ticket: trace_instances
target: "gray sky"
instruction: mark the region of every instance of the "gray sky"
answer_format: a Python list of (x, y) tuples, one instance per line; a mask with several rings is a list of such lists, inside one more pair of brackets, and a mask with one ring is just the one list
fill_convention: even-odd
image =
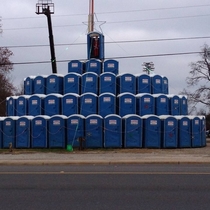
[[(106, 42), (114, 42), (110, 44), (105, 44), (105, 57), (111, 58), (116, 57), (155, 55), (188, 52), (198, 52), (205, 43), (209, 44), (208, 38), (178, 40), (174, 41), (156, 41), (160, 39), (187, 38), (198, 37), (205, 37), (210, 36), (209, 27), (210, 11), (209, 13), (210, 5), (209, 0), (178, 0), (174, 1), (168, 0), (131, 0), (127, 1), (123, 0), (95, 0), (95, 11), (98, 21), (107, 21), (102, 27)], [(47, 22), (46, 16), (35, 14), (37, 0), (11, 0), (5, 1), (1, 0), (3, 5), (0, 10), (0, 15), (2, 18), (2, 22), (3, 33), (0, 37), (0, 46), (19, 46), (11, 49), (15, 54), (12, 58), (12, 62), (17, 63), (33, 61), (50, 61), (50, 50), (49, 46), (41, 47), (28, 47), (22, 48), (20, 46), (43, 45), (49, 45)], [(71, 45), (78, 43), (86, 43), (87, 26), (82, 22), (87, 22), (87, 18), (89, 9), (89, 0), (53, 0), (55, 7), (55, 13), (52, 17), (54, 39), (55, 45), (60, 44), (65, 45), (55, 47), (56, 57), (57, 61), (80, 59), (87, 59), (87, 49), (86, 44), (82, 45)], [(195, 62), (200, 59), (198, 54), (191, 55), (159, 56), (119, 59), (120, 67), (120, 73), (129, 72), (134, 74), (138, 73), (142, 73), (142, 63), (152, 61), (155, 65), (155, 73), (167, 76), (169, 80), (169, 93), (176, 94), (186, 86), (185, 81), (190, 69), (189, 62)], [(51, 63), (45, 64), (14, 65), (13, 78), (15, 84), (19, 85), (25, 77), (32, 75), (47, 75), (51, 74)], [(68, 62), (57, 62), (58, 73), (65, 74), (69, 71), (67, 67)], [(119, 41), (133, 41), (135, 40), (157, 40), (155, 41), (148, 41), (120, 43), (115, 43)], [(96, 29), (99, 30), (99, 23), (96, 23)]]

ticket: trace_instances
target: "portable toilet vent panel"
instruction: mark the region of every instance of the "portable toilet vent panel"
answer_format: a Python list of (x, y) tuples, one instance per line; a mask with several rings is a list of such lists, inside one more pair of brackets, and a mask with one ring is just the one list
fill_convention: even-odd
[(20, 117), (16, 122), (16, 148), (30, 148), (31, 146), (31, 122), (33, 118), (32, 116), (26, 116), (24, 117)]
[(136, 78), (133, 74), (127, 73), (123, 73), (125, 74), (121, 74), (117, 76), (117, 86), (118, 94), (124, 93), (127, 92), (134, 94), (136, 94)]
[(161, 122), (160, 118), (154, 115), (146, 115), (142, 117), (143, 121), (143, 134), (144, 132), (143, 139), (143, 144), (145, 148), (161, 148)]
[(19, 117), (6, 117), (3, 122), (3, 143), (2, 147), (5, 148), (9, 148), (11, 143), (11, 145), (14, 149), (16, 146), (16, 122), (18, 118)]
[(3, 144), (3, 122), (5, 118), (6, 117), (0, 117), (0, 150), (2, 148)]
[(70, 73), (64, 76), (64, 89), (63, 87), (64, 91), (64, 94), (70, 93), (74, 93), (80, 95), (81, 79), (81, 75), (76, 73)]
[(73, 60), (69, 62), (68, 65), (68, 73), (75, 73), (80, 74), (80, 75), (84, 73), (85, 69), (84, 62), (82, 62), (78, 60)]
[(67, 117), (62, 115), (58, 115), (51, 117), (49, 120), (49, 148), (65, 148), (66, 146), (66, 121)]
[(160, 115), (168, 115), (170, 114), (169, 105), (169, 99), (166, 95), (160, 94), (153, 94), (153, 96), (155, 100), (155, 114), (159, 116)]
[(97, 95), (98, 93), (98, 75), (95, 73), (88, 72), (88, 73), (83, 74), (81, 80), (81, 94), (88, 93), (88, 92), (93, 93)]
[(16, 100), (16, 116), (23, 116), (28, 114), (28, 100), (30, 96), (28, 95), (21, 95), (23, 96), (19, 96)]
[(51, 74), (53, 75), (49, 75), (47, 78), (46, 83), (46, 93), (47, 95), (52, 93), (63, 94), (63, 75), (59, 74)]
[(155, 100), (153, 96), (154, 95), (148, 94), (137, 94), (136, 97), (136, 113), (141, 116), (152, 114), (155, 114)]
[(200, 118), (196, 116), (190, 116), (191, 121), (191, 125), (192, 139), (192, 147), (201, 147), (202, 145), (202, 137), (201, 133), (202, 123)]
[(44, 98), (47, 96), (43, 94), (34, 94), (36, 95), (32, 95), (28, 100), (28, 115), (35, 116), (39, 115), (43, 115), (44, 113)]
[(87, 61), (86, 60), (85, 66), (86, 64), (86, 72), (93, 72), (97, 74), (98, 75), (100, 75), (102, 72), (102, 62), (100, 60), (96, 59), (92, 59)]
[(99, 78), (99, 92), (100, 94), (109, 92), (110, 93), (114, 94), (115, 96), (117, 92), (116, 77), (116, 75), (115, 75), (112, 73), (105, 72), (107, 73), (102, 73)]
[(104, 93), (100, 95), (99, 94), (98, 103), (98, 114), (103, 117), (104, 117), (110, 114), (116, 114), (116, 98), (114, 94), (110, 93)]
[(190, 148), (191, 146), (191, 119), (190, 121), (189, 117), (185, 116), (176, 116), (176, 117), (178, 120), (178, 147), (183, 148)]
[(119, 62), (116, 60), (106, 60), (104, 63), (104, 72), (110, 72), (115, 74), (116, 75), (120, 74), (119, 73)]
[(163, 89), (162, 93), (165, 94), (169, 94), (169, 90), (167, 89), (169, 89), (168, 78), (164, 76), (163, 77)]
[(35, 76), (30, 76), (24, 79), (24, 95), (31, 95), (35, 92), (33, 92), (34, 80)]
[(41, 77), (41, 75), (36, 77), (35, 76), (33, 85), (34, 93), (35, 94), (46, 94), (46, 81), (47, 75), (42, 75)]
[(104, 147), (107, 148), (121, 148), (122, 146), (122, 120), (120, 116), (116, 115), (109, 115), (104, 118)]
[(79, 95), (77, 94), (73, 94), (73, 93), (71, 94), (67, 94), (63, 96), (62, 101), (62, 115), (69, 116), (73, 114), (79, 114)]
[(123, 117), (123, 126), (124, 136), (123, 141), (125, 149), (126, 148), (142, 148), (143, 129), (143, 125), (141, 117), (137, 115), (127, 115)]
[(103, 118), (101, 116), (93, 114), (94, 115), (88, 115), (90, 116), (86, 117), (85, 124), (86, 135), (85, 136), (85, 144), (87, 148), (102, 148), (103, 146)]
[(116, 113), (122, 117), (128, 114), (136, 114), (136, 98), (134, 94), (128, 93), (122, 93), (117, 96), (117, 107), (118, 113)]
[(48, 140), (49, 142), (48, 135), (48, 122), (50, 118), (49, 116), (41, 115), (43, 116), (38, 116), (33, 119), (32, 118), (31, 127), (31, 147), (34, 148), (48, 148)]
[(150, 76), (146, 74), (144, 74), (136, 76), (136, 85), (137, 89), (136, 91), (137, 95), (139, 93), (151, 93), (151, 78)]
[(6, 104), (7, 116), (16, 116), (16, 101), (18, 97), (16, 96), (10, 96), (12, 97), (7, 97), (6, 100)]
[(188, 115), (188, 107), (187, 96), (179, 95), (180, 99), (180, 115)]
[(80, 114), (86, 117), (91, 114), (95, 114), (97, 113), (97, 109), (98, 97), (96, 94), (92, 93), (84, 93), (86, 94), (82, 94), (80, 98)]
[(61, 114), (61, 103), (62, 95), (58, 94), (50, 94), (46, 96), (44, 100), (44, 114), (50, 116), (57, 115)]
[(161, 117), (160, 115), (162, 130), (162, 147), (165, 148), (177, 148), (178, 146), (178, 122), (176, 118), (171, 116), (162, 115)]
[(152, 75), (151, 78), (151, 93), (154, 94), (159, 94), (163, 93), (163, 78), (159, 75)]

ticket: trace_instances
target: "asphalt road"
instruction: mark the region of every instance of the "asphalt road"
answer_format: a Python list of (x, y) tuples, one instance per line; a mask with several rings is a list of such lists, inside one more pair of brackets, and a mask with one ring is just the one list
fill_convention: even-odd
[(122, 210), (127, 209), (137, 210), (141, 209), (156, 210), (183, 210), (206, 210), (210, 208), (210, 166), (206, 165), (165, 165), (149, 165), (109, 165), (63, 166), (0, 166), (0, 208), (3, 210), (25, 210), (38, 209), (43, 210), (54, 209), (99, 210)]

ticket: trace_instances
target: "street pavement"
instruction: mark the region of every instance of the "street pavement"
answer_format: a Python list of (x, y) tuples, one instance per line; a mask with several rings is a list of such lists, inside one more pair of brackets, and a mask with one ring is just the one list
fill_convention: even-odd
[(145, 149), (147, 148), (139, 149), (87, 149), (81, 150), (75, 149), (71, 152), (66, 150), (45, 150), (45, 151), (29, 149), (27, 150), (15, 149), (14, 148), (12, 152), (8, 150), (2, 150), (0, 153), (0, 165), (46, 165), (77, 164), (210, 164), (210, 141), (207, 141), (207, 146), (200, 148), (194, 148), (160, 149)]

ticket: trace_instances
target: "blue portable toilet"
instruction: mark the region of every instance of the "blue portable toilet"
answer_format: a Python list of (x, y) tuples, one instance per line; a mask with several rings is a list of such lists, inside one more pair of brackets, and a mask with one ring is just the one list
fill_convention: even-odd
[(168, 115), (162, 115), (158, 117), (161, 119), (162, 133), (162, 147), (165, 148), (177, 148), (178, 146), (178, 121), (175, 117)]
[(52, 93), (63, 94), (63, 75), (59, 74), (52, 74), (48, 76), (46, 80), (46, 93), (47, 95)]
[(134, 94), (136, 94), (136, 78), (133, 74), (127, 73), (122, 73), (124, 74), (119, 74), (117, 77), (117, 93), (119, 94), (127, 92)]
[(142, 75), (137, 75), (136, 78), (136, 92), (137, 94), (142, 93), (151, 93), (151, 77), (149, 75), (145, 74), (140, 74)]
[(57, 115), (61, 114), (61, 101), (63, 96), (59, 94), (51, 94), (47, 95), (44, 99), (44, 115), (53, 116), (53, 115)]
[(102, 64), (101, 60), (95, 59), (91, 59), (87, 61), (86, 60), (85, 66), (86, 64), (86, 72), (93, 72), (97, 74), (98, 75), (100, 75), (102, 72)]
[(104, 117), (110, 114), (116, 114), (116, 98), (114, 94), (110, 93), (102, 93), (104, 94), (100, 94), (98, 98), (98, 114), (103, 117)]
[(106, 60), (104, 63), (104, 72), (107, 72), (112, 73), (116, 75), (120, 74), (119, 73), (119, 62), (117, 60), (109, 59), (111, 60)]
[(48, 135), (48, 122), (50, 118), (50, 117), (45, 115), (41, 115), (33, 118), (31, 124), (31, 147), (34, 148), (48, 148), (48, 140), (49, 142)]
[(30, 148), (31, 146), (31, 122), (33, 118), (33, 116), (24, 116), (17, 119), (16, 124), (16, 148)]
[(81, 138), (85, 138), (85, 117), (82, 115), (78, 114), (74, 114), (74, 115), (69, 116), (67, 120), (67, 145), (72, 145), (74, 147), (79, 147), (80, 145), (79, 140), (80, 136)]
[(81, 85), (81, 75), (76, 73), (70, 73), (66, 75), (65, 75), (63, 79), (64, 80), (63, 83), (64, 89), (63, 87), (64, 92), (63, 92), (64, 94), (71, 93), (75, 93), (79, 95), (80, 95), (81, 89), (80, 91)]
[(24, 95), (31, 95), (35, 92), (33, 92), (34, 80), (35, 76), (30, 76), (24, 79)]
[(92, 93), (85, 93), (81, 95), (80, 100), (80, 114), (86, 117), (91, 114), (95, 114), (98, 113), (97, 110), (98, 96), (96, 94)]
[(136, 113), (141, 116), (145, 115), (154, 114), (155, 114), (155, 100), (153, 96), (153, 95), (146, 93), (140, 93), (142, 94), (137, 94), (136, 97)]
[(143, 121), (143, 144), (145, 148), (161, 148), (161, 121), (159, 117), (154, 115), (146, 115), (142, 117)]
[(197, 116), (189, 116), (189, 117), (191, 120), (191, 127), (192, 143), (192, 147), (201, 147), (202, 145), (202, 124), (201, 119)]
[(81, 80), (81, 94), (88, 93), (88, 92), (93, 93), (97, 95), (98, 93), (98, 75), (96, 73), (92, 72), (88, 72), (84, 74), (83, 73)]
[(178, 121), (178, 147), (181, 148), (190, 148), (191, 146), (191, 121), (189, 117), (187, 116), (175, 116)]
[(171, 94), (166, 96), (169, 98), (169, 103), (170, 115), (180, 115), (180, 99), (178, 95), (173, 95)]
[(134, 94), (130, 93), (122, 93), (117, 96), (117, 114), (122, 117), (128, 114), (136, 114), (136, 98)]
[(10, 143), (11, 143), (13, 148), (16, 148), (16, 121), (17, 121), (19, 117), (15, 116), (16, 117), (6, 117), (3, 122), (3, 143), (2, 147), (5, 148), (9, 148)]
[(62, 99), (62, 115), (69, 116), (73, 114), (79, 114), (79, 97), (81, 97), (77, 94), (72, 93), (72, 95), (70, 92), (69, 94), (65, 94)]
[(11, 97), (7, 97), (6, 100), (6, 111), (7, 109), (6, 113), (7, 111), (6, 115), (9, 116), (16, 116), (16, 101), (18, 97), (19, 96), (9, 96)]
[(16, 116), (23, 116), (28, 114), (28, 101), (30, 97), (29, 95), (21, 95), (23, 96), (19, 96), (16, 100)]
[(153, 96), (155, 100), (155, 114), (159, 116), (160, 115), (169, 115), (170, 111), (169, 113), (169, 99), (166, 95), (162, 94), (153, 94)]
[(66, 148), (66, 123), (67, 117), (63, 115), (54, 115), (56, 116), (52, 116), (49, 120), (49, 128), (48, 132), (49, 138), (49, 148)]
[(99, 78), (99, 92), (100, 94), (109, 92), (110, 93), (114, 94), (115, 96), (117, 93), (116, 76), (115, 74), (108, 72), (104, 72), (106, 73), (102, 73)]
[(142, 148), (143, 132), (143, 125), (141, 117), (135, 114), (130, 114), (132, 115), (127, 115), (122, 118), (123, 120), (123, 129), (124, 133), (123, 138), (123, 143), (125, 148)]
[(28, 100), (28, 115), (35, 116), (39, 115), (43, 115), (44, 113), (44, 98), (47, 96), (43, 94), (33, 94), (35, 95), (31, 95)]
[(48, 76), (46, 75), (38, 75), (40, 76), (36, 76), (34, 79), (33, 86), (33, 94), (46, 94), (46, 80)]
[(163, 92), (163, 80), (162, 76), (158, 75), (151, 75), (151, 93), (154, 94), (162, 94)]
[(3, 122), (5, 118), (6, 117), (0, 117), (0, 150), (2, 148), (3, 142)]
[(188, 109), (187, 96), (181, 95), (179, 95), (180, 99), (180, 115), (188, 115)]
[(169, 94), (169, 89), (168, 78), (164, 76), (162, 77), (163, 81), (163, 88), (162, 93), (165, 94)]
[(84, 62), (77, 60), (73, 60), (69, 62), (68, 65), (68, 73), (75, 73), (80, 74), (80, 75), (84, 73), (85, 69), (85, 67)]
[(205, 116), (198, 116), (201, 120), (201, 137), (202, 141), (201, 146), (204, 147), (206, 146), (206, 121)]
[(104, 147), (107, 148), (121, 148), (122, 146), (122, 118), (118, 115), (113, 114), (106, 116), (104, 119)]
[(92, 114), (92, 115), (87, 116), (85, 122), (85, 146), (88, 148), (102, 148), (103, 146), (103, 117), (99, 116), (101, 115)]

